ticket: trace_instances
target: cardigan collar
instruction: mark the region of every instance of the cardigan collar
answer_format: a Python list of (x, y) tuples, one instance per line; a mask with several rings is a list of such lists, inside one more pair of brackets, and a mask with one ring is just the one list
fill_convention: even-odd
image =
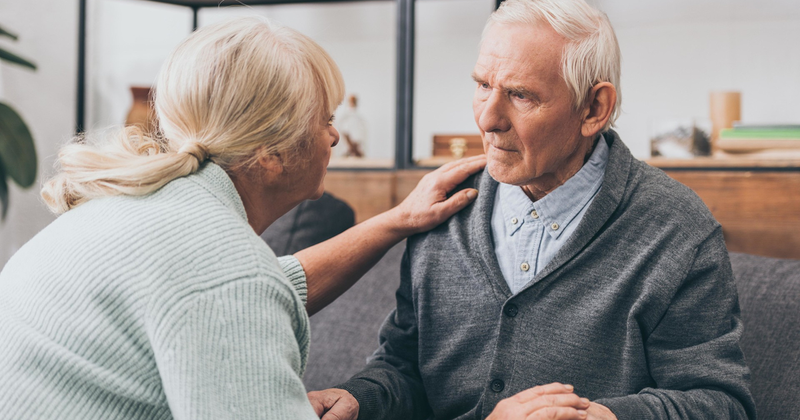
[[(622, 201), (631, 172), (633, 157), (616, 132), (610, 130), (602, 136), (609, 148), (608, 160), (603, 184), (578, 227), (561, 249), (541, 272), (527, 285), (520, 290), (518, 294), (523, 292), (549, 275), (576, 255), (604, 225)], [(479, 194), (473, 210), (470, 214), (471, 248), (478, 250), (480, 266), (499, 298), (507, 299), (513, 295), (505, 281), (496, 258), (490, 222), (498, 184), (485, 169), (477, 178)]]

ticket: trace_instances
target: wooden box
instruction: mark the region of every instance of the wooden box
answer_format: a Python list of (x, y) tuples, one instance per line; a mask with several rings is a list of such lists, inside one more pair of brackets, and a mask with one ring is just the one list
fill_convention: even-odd
[(484, 152), (481, 136), (478, 134), (443, 134), (439, 135), (434, 135), (433, 144), (433, 157), (449, 157), (456, 158), (479, 155)]

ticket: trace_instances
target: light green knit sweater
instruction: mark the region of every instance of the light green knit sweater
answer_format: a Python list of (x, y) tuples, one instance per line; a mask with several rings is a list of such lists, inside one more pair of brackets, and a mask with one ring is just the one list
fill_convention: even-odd
[(18, 251), (0, 274), (0, 417), (4, 419), (272, 419), (318, 419), (308, 401), (300, 378), (306, 365), (309, 339), (308, 317), (304, 307), (306, 288), (304, 271), (294, 257), (278, 259), (247, 223), (245, 210), (231, 180), (221, 168), (210, 163), (195, 175), (175, 180), (153, 194), (142, 197), (113, 197), (93, 200), (61, 216)]

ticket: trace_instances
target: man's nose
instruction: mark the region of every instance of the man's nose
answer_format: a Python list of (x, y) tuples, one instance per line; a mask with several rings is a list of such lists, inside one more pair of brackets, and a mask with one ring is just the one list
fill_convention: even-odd
[(482, 131), (487, 132), (504, 132), (510, 130), (510, 123), (507, 116), (507, 105), (503, 92), (499, 90), (493, 90), (485, 102), (483, 102), (478, 123)]

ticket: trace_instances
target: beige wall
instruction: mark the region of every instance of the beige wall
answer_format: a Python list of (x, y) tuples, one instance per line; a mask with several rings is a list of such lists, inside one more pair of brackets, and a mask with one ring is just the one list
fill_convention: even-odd
[[(78, 6), (77, 0), (33, 0), (21, 2), (0, 1), (0, 24), (19, 35), (19, 42), (2, 41), (2, 45), (34, 61), (40, 67), (36, 73), (14, 66), (2, 65), (0, 83), (2, 87), (2, 101), (12, 104), (28, 123), (34, 137), (39, 157), (39, 182), (47, 173), (51, 173), (58, 145), (67, 140), (71, 135), (74, 126)], [(5, 222), (0, 225), (0, 268), (14, 252), (54, 218), (40, 201), (37, 186), (23, 192), (12, 182), (10, 194), (11, 205)]]

